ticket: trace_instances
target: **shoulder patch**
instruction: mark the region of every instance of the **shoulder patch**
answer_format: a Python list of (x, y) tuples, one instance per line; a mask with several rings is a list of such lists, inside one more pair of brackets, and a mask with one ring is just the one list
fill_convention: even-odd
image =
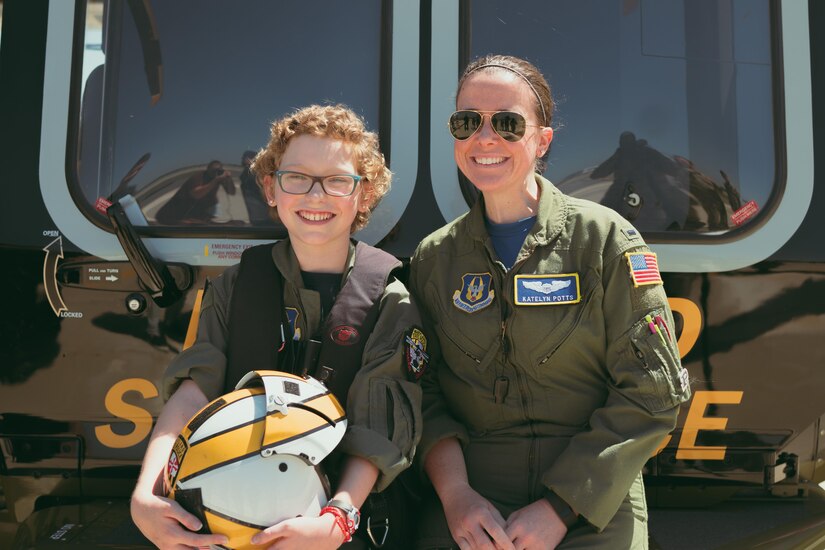
[(652, 252), (629, 252), (625, 254), (628, 264), (630, 277), (633, 281), (635, 287), (646, 285), (663, 284), (661, 276), (659, 272), (656, 254)]
[(426, 352), (427, 340), (422, 331), (418, 327), (414, 327), (405, 333), (405, 343), (404, 347), (405, 351), (405, 357), (408, 373), (411, 379), (418, 380), (425, 373), (428, 363), (429, 357)]
[(462, 285), (460, 289), (455, 291), (453, 295), (453, 305), (459, 309), (468, 313), (474, 313), (489, 306), (493, 302), (495, 295), (495, 291), (491, 289), (492, 275), (488, 272), (486, 273), (467, 273), (462, 276)]
[(514, 300), (516, 305), (539, 306), (573, 304), (580, 302), (581, 298), (578, 272), (571, 274), (544, 274), (515, 275)]

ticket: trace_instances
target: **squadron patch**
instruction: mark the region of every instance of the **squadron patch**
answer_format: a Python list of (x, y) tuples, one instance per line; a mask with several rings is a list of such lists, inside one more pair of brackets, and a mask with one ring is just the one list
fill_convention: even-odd
[(293, 340), (301, 340), (301, 329), (297, 325), (297, 321), (299, 314), (298, 310), (296, 308), (286, 307), (285, 309), (290, 328), (293, 335)]
[(453, 295), (453, 304), (459, 309), (468, 313), (474, 313), (490, 305), (495, 297), (495, 291), (491, 289), (492, 275), (489, 273), (470, 273), (462, 275), (462, 286), (460, 290), (456, 290)]
[(514, 300), (516, 305), (537, 306), (573, 304), (580, 302), (581, 297), (578, 272), (573, 274), (519, 275), (515, 276)]
[(427, 339), (421, 330), (417, 328), (413, 328), (405, 334), (405, 354), (408, 371), (411, 377), (417, 380), (424, 374), (428, 363), (429, 357), (426, 351)]
[(652, 252), (630, 252), (625, 254), (628, 263), (630, 276), (632, 279), (635, 287), (653, 284), (663, 284), (658, 268), (658, 264), (656, 254)]

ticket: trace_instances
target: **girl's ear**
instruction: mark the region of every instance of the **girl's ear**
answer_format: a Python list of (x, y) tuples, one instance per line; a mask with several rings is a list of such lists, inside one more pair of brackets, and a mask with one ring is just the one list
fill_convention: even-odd
[(263, 189), (267, 200), (267, 204), (271, 207), (276, 207), (275, 190), (275, 185), (273, 177), (270, 175), (266, 175), (263, 179)]

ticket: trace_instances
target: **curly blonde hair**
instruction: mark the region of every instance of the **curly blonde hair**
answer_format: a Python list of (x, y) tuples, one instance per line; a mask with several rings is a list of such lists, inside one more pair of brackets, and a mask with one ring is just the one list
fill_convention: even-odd
[[(260, 186), (264, 176), (273, 174), (278, 168), (291, 138), (300, 135), (307, 135), (337, 139), (351, 145), (355, 155), (357, 172), (361, 177), (362, 197), (367, 207), (366, 211), (357, 213), (350, 232), (355, 232), (366, 225), (373, 210), (390, 188), (392, 174), (386, 165), (384, 157), (379, 148), (378, 135), (367, 130), (363, 119), (346, 106), (339, 105), (312, 105), (299, 109), (271, 124), (270, 139), (266, 147), (258, 152), (251, 167)], [(270, 216), (277, 221), (277, 207), (270, 207)]]

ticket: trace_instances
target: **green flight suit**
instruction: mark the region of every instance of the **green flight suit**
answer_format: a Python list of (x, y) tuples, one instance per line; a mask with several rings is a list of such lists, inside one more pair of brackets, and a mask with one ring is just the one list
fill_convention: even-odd
[[(506, 516), (541, 497), (546, 487), (553, 490), (587, 521), (570, 531), (561, 547), (646, 547), (646, 511), (640, 469), (675, 425), (679, 405), (691, 397), (687, 374), (680, 366), (672, 315), (661, 283), (634, 286), (627, 253), (650, 252), (637, 231), (615, 212), (592, 202), (568, 197), (543, 178), (537, 177), (541, 189), (537, 222), (527, 236), (511, 270), (499, 262), (485, 227), (483, 198), (465, 215), (425, 238), (412, 258), (410, 286), (424, 319), (430, 346), (430, 368), (423, 378), (425, 428), (418, 454), (422, 462), (433, 445), (443, 438), (456, 437), (462, 445), (471, 485)], [(660, 317), (661, 334), (652, 331), (646, 316)]]
[[(381, 491), (411, 463), (422, 432), (421, 389), (408, 373), (406, 335), (411, 327), (420, 325), (419, 315), (404, 284), (393, 278), (387, 285), (380, 302), (378, 319), (365, 347), (361, 367), (349, 389), (347, 399), (347, 432), (336, 450), (366, 459), (378, 468), (380, 473), (374, 490)], [(210, 285), (203, 299), (196, 342), (176, 357), (167, 369), (163, 386), (164, 399), (168, 399), (183, 379), (191, 378), (211, 401), (222, 393), (226, 366), (227, 327), (232, 289), (238, 273), (238, 264), (229, 268)], [(288, 240), (282, 240), (275, 245), (272, 253), (274, 262), (284, 279), (284, 307), (294, 309), (297, 314), (295, 320), (296, 338), (305, 339), (314, 336), (322, 324), (320, 296), (317, 292), (304, 288), (300, 268)], [(348, 277), (354, 264), (354, 245), (351, 245), (343, 279)]]

